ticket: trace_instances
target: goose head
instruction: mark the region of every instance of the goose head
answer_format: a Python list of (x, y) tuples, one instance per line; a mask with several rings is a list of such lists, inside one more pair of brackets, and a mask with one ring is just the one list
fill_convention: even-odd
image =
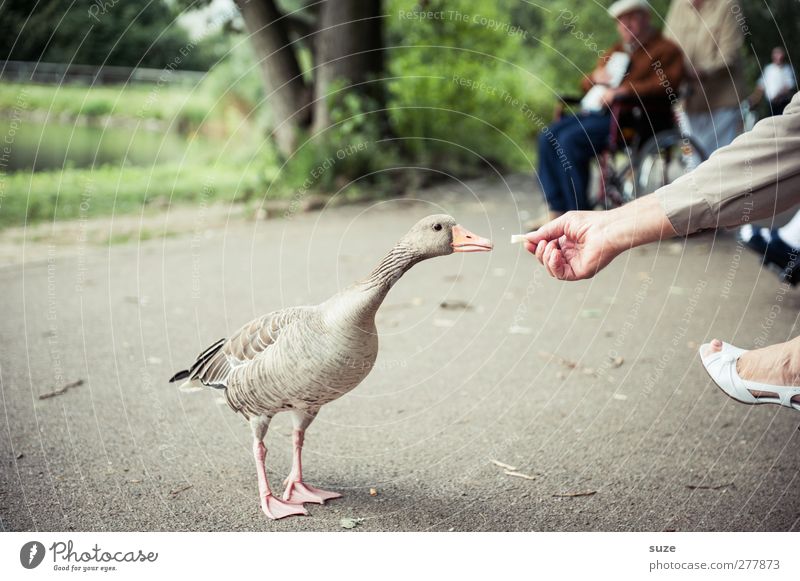
[(484, 252), (491, 251), (493, 247), (491, 240), (476, 235), (457, 223), (453, 217), (445, 214), (429, 215), (417, 222), (403, 238), (401, 242), (410, 247), (420, 259), (424, 259), (451, 254), (455, 252)]

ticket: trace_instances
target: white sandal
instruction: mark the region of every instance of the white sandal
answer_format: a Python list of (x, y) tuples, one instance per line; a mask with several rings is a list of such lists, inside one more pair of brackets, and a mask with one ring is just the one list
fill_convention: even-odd
[[(748, 351), (723, 342), (723, 346), (721, 350), (706, 357), (702, 354), (709, 348), (711, 344), (705, 344), (700, 347), (700, 354), (701, 360), (707, 372), (716, 385), (727, 395), (739, 402), (752, 405), (772, 403), (800, 411), (800, 404), (791, 401), (794, 396), (800, 395), (800, 387), (771, 385), (743, 379), (739, 375), (736, 368), (736, 364), (740, 356)], [(775, 393), (779, 397), (755, 397), (750, 390), (762, 391)]]

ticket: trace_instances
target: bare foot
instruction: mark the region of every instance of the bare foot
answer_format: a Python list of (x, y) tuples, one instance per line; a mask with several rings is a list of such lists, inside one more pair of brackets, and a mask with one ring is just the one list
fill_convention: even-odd
[[(748, 351), (740, 356), (737, 362), (737, 372), (742, 379), (778, 386), (800, 386), (800, 357), (796, 356), (797, 346), (797, 339), (788, 342)], [(713, 339), (702, 355), (706, 357), (720, 351), (724, 345), (721, 340)], [(770, 397), (777, 398), (779, 394), (769, 391), (749, 390), (755, 398), (764, 397)], [(800, 396), (794, 396), (791, 402), (800, 403)]]

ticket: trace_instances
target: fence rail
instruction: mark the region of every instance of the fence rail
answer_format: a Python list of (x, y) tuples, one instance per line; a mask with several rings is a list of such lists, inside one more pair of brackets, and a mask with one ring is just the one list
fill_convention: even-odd
[(46, 84), (80, 83), (90, 85), (116, 84), (127, 83), (196, 85), (207, 73), (195, 71), (182, 71), (168, 68), (160, 69), (107, 66), (99, 67), (90, 65), (13, 61), (0, 61), (0, 81), (11, 82), (30, 82)]

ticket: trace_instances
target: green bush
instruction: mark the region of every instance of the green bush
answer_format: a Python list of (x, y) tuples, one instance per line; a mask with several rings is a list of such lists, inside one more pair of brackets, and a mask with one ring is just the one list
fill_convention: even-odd
[(541, 103), (533, 98), (530, 90), (537, 78), (524, 67), (527, 57), (523, 31), (512, 29), (511, 8), (516, 3), (506, 0), (497, 2), (457, 0), (452, 1), (436, 0), (426, 3), (425, 10), (444, 13), (446, 17), (435, 19), (412, 19), (405, 15), (418, 9), (415, 3), (404, 0), (390, 0), (387, 4), (389, 35), (395, 45), (389, 56), (389, 105), (391, 125), (397, 135), (412, 138), (406, 142), (414, 155), (424, 163), (448, 167), (481, 167), (483, 158), (507, 168), (526, 169), (530, 167), (531, 136), (537, 129), (531, 118), (532, 113), (540, 117)]

